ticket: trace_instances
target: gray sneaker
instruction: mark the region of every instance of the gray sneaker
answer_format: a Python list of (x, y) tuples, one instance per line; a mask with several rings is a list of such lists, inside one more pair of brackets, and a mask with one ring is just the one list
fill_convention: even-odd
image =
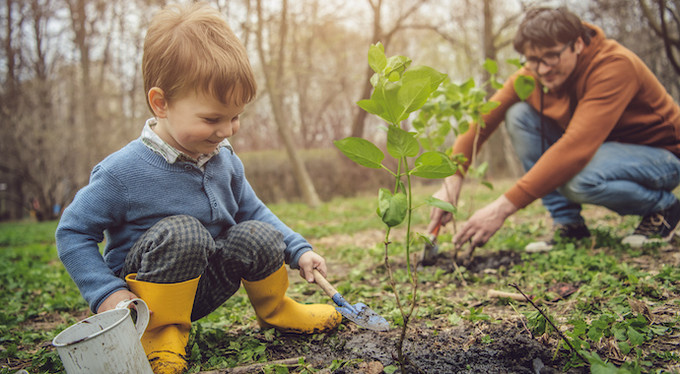
[(590, 232), (584, 223), (574, 223), (572, 224), (556, 224), (554, 227), (553, 239), (549, 241), (539, 241), (530, 243), (525, 247), (525, 251), (530, 253), (547, 252), (553, 249), (554, 245), (559, 241), (574, 241), (585, 238), (590, 237)]
[(634, 248), (639, 248), (646, 244), (653, 243), (666, 243), (671, 241), (678, 227), (680, 220), (680, 201), (676, 201), (670, 207), (658, 212), (650, 214), (644, 217), (633, 233), (622, 240), (622, 244), (627, 244)]

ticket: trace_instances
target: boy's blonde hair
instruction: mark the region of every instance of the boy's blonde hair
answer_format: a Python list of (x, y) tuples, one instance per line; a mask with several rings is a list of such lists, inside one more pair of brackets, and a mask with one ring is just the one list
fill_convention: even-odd
[(186, 94), (192, 89), (199, 93), (211, 95), (223, 103), (241, 105), (248, 103), (255, 97), (257, 88), (253, 72), (245, 48), (227, 24), (222, 15), (215, 9), (204, 3), (195, 3), (186, 6), (172, 5), (163, 9), (152, 19), (145, 38), (142, 66), (145, 94), (153, 87), (161, 88), (168, 103)]

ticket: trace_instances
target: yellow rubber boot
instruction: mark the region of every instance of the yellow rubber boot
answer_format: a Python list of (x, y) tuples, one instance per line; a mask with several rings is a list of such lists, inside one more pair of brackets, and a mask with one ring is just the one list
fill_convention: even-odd
[(242, 282), (256, 313), (259, 325), (263, 328), (275, 328), (280, 331), (285, 332), (305, 334), (311, 334), (329, 331), (334, 329), (340, 324), (342, 317), (334, 307), (324, 304), (314, 304), (308, 305), (298, 303), (286, 296), (285, 293), (289, 285), (287, 272), (284, 265), (281, 268), (266, 278), (261, 280), (252, 282), (244, 280)]
[(186, 348), (191, 327), (191, 313), (198, 284), (200, 277), (179, 283), (165, 284), (140, 281), (136, 280), (136, 274), (128, 274), (125, 279), (131, 291), (146, 302), (151, 312), (150, 320), (146, 330), (142, 337), (141, 341), (148, 359), (155, 374), (171, 374), (182, 373), (187, 369), (186, 354)]

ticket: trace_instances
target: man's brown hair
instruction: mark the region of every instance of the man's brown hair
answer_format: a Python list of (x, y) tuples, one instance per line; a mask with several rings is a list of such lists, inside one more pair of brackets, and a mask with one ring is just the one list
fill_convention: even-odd
[(215, 9), (204, 3), (194, 3), (186, 6), (172, 5), (165, 8), (153, 17), (145, 38), (142, 66), (145, 94), (153, 87), (161, 88), (168, 103), (192, 90), (212, 96), (224, 104), (232, 103), (240, 105), (250, 102), (255, 96), (257, 88), (254, 76), (245, 48), (227, 24), (222, 15)]
[(559, 43), (566, 44), (574, 41), (580, 36), (587, 46), (590, 42), (590, 31), (582, 22), (578, 16), (563, 7), (555, 8), (540, 7), (528, 11), (522, 21), (514, 38), (513, 45), (516, 51), (523, 54), (528, 46), (539, 48), (551, 48)]

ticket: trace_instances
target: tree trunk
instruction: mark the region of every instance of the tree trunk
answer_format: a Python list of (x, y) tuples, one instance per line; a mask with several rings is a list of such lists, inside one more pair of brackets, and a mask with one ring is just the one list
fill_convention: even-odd
[[(505, 126), (499, 126), (498, 131), (495, 131), (487, 140), (485, 145), (480, 152), (480, 159), (489, 163), (489, 169), (495, 176), (504, 177), (518, 177), (522, 172), (519, 162), (515, 153)], [(496, 60), (497, 56), (496, 35), (494, 31), (493, 12), (493, 4), (494, 0), (484, 0), (483, 5), (483, 35), (484, 59)], [(490, 74), (484, 69), (483, 76), (483, 82), (488, 82), (490, 78)], [(494, 93), (490, 90), (487, 94), (487, 100)]]
[(312, 180), (303, 161), (297, 152), (295, 143), (289, 123), (289, 117), (285, 111), (282, 90), (283, 92), (284, 53), (287, 28), (287, 0), (282, 0), (281, 16), (279, 32), (279, 52), (276, 60), (277, 66), (267, 57), (264, 47), (263, 35), (264, 21), (262, 11), (262, 0), (257, 0), (257, 42), (258, 52), (264, 75), (267, 90), (278, 131), (291, 162), (294, 176), (303, 199), (308, 206), (318, 207), (321, 202)]

